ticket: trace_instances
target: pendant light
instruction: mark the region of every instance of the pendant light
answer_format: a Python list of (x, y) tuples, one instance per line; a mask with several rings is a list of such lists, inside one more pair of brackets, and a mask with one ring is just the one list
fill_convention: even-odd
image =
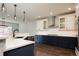
[(1, 18), (4, 19), (6, 18), (6, 7), (4, 3), (2, 3), (1, 8)]
[(2, 13), (6, 12), (6, 8), (4, 3), (2, 3), (1, 10), (1, 12), (4, 12)]
[(23, 10), (23, 15), (24, 19), (23, 17), (23, 22), (25, 22), (25, 16), (26, 12), (24, 11)]
[(18, 19), (17, 18), (16, 13), (16, 9), (17, 5), (15, 3), (14, 8), (15, 8), (14, 11), (14, 20)]
[(2, 21), (5, 20), (6, 16), (7, 16), (6, 13), (6, 7), (4, 3), (2, 3), (1, 8), (1, 19), (2, 19), (0, 26), (1, 24), (1, 26), (5, 25), (5, 21)]

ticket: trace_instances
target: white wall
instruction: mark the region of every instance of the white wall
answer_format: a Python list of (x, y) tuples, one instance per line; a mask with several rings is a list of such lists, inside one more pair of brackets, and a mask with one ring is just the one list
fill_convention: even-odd
[(20, 32), (26, 32), (27, 31), (26, 27), (26, 23), (25, 23), (22, 21), (18, 20), (18, 21), (12, 19), (8, 19), (2, 20), (0, 17), (0, 21), (10, 22), (11, 23), (15, 23), (19, 24), (19, 28)]
[(20, 28), (19, 26), (20, 32), (24, 32), (25, 34), (25, 32), (30, 34), (31, 35), (35, 35), (36, 33), (36, 20), (31, 20), (33, 21), (27, 21), (24, 23), (20, 22)]
[(30, 34), (31, 35), (35, 35), (37, 30), (36, 29), (36, 20), (31, 20), (33, 21), (28, 22), (28, 26), (26, 27), (28, 27), (28, 31)]
[(36, 20), (27, 20), (24, 22), (20, 19), (16, 21), (16, 20), (11, 19), (7, 19), (3, 20), (0, 18), (0, 21), (4, 21), (12, 23), (18, 23), (19, 25), (19, 32), (25, 33), (29, 33), (31, 35), (35, 35), (36, 33)]
[(20, 21), (19, 26), (19, 31), (24, 33), (25, 32), (27, 31), (26, 26), (26, 24), (25, 23), (21, 23)]
[[(29, 21), (29, 20), (25, 22), (19, 21), (9, 20), (5, 20), (9, 22), (19, 23), (19, 28), (20, 32), (27, 33), (29, 33), (31, 35), (35, 35), (40, 33), (45, 34), (43, 33), (51, 34), (55, 34), (60, 35), (58, 34), (64, 35), (76, 35), (76, 32), (74, 31), (59, 31), (59, 28), (53, 28), (47, 29), (43, 31), (38, 31), (37, 28), (36, 20), (33, 20)], [(56, 21), (55, 25), (58, 26), (59, 26), (59, 21), (57, 16), (55, 20)], [(70, 33), (71, 33), (72, 34), (70, 34)]]

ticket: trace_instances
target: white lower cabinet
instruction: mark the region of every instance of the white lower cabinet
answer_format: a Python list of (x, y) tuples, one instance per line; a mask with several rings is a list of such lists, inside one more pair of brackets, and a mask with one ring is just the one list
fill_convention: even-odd
[(0, 52), (0, 56), (3, 56), (3, 52)]
[(5, 47), (5, 39), (3, 39), (1, 40), (0, 38), (0, 56), (3, 56), (3, 54)]

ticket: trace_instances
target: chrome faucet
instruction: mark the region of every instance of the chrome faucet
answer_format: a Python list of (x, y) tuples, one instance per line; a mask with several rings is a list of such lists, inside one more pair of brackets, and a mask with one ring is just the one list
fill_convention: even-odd
[(19, 32), (18, 28), (17, 30), (16, 28), (13, 32), (13, 37), (15, 37), (15, 32)]

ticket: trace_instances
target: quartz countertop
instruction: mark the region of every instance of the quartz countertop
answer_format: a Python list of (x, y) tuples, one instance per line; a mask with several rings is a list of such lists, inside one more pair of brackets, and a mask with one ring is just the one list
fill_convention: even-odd
[(23, 40), (21, 37), (20, 39), (16, 39), (6, 40), (5, 51), (3, 52), (7, 51), (18, 48), (24, 46), (32, 44), (36, 43), (35, 42), (35, 41)]
[(64, 37), (79, 37), (75, 35), (76, 36), (72, 36), (62, 35), (38, 35), (41, 36), (53, 36)]
[(7, 38), (1, 37), (0, 36), (0, 40), (5, 40)]
[(7, 38), (7, 36), (5, 35), (0, 35), (0, 40), (8, 39)]

